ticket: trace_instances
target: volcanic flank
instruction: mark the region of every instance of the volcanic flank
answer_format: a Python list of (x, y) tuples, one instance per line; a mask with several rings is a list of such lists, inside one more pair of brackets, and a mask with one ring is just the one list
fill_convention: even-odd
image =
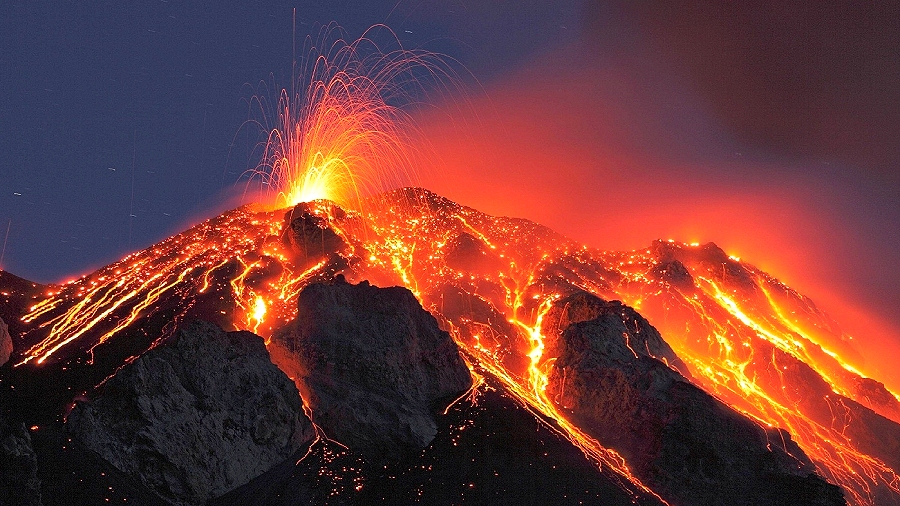
[(400, 287), (388, 288), (371, 287), (367, 282), (356, 285), (349, 285), (341, 275), (332, 285), (312, 284), (299, 294), (297, 319), (289, 330), (279, 334), (273, 347), (282, 350), (283, 357), (279, 362), (284, 370), (296, 369), (296, 376), (316, 422), (324, 432), (354, 450), (386, 457), (418, 452), (434, 439), (438, 428), (432, 411), (468, 390), (473, 382), (450, 334), (439, 329), (433, 316), (424, 311), (410, 292)]
[(501, 503), (536, 504), (900, 504), (900, 404), (894, 394), (848, 365), (858, 360), (851, 341), (813, 303), (765, 273), (711, 245), (660, 242), (633, 252), (603, 252), (589, 249), (530, 221), (489, 216), (421, 189), (402, 189), (371, 197), (356, 212), (319, 200), (276, 212), (245, 205), (65, 285), (39, 286), (0, 271), (1, 316), (8, 324), (14, 351), (0, 371), (0, 400), (12, 427), (29, 426), (44, 505), (127, 500), (131, 503), (236, 504)]

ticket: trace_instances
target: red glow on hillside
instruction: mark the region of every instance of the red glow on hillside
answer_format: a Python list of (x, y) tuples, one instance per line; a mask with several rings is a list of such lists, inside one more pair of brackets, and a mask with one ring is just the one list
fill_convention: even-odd
[[(566, 235), (605, 250), (638, 248), (662, 237), (689, 242), (716, 242), (731, 254), (742, 257), (808, 294), (841, 324), (845, 332), (856, 337), (863, 358), (852, 360), (855, 366), (900, 391), (900, 379), (890, 358), (900, 354), (900, 331), (896, 319), (897, 293), (872, 292), (872, 281), (886, 268), (894, 268), (888, 253), (878, 249), (878, 241), (859, 229), (858, 220), (843, 211), (855, 207), (854, 195), (812, 176), (795, 173), (783, 162), (763, 162), (729, 149), (730, 140), (716, 137), (700, 118), (702, 111), (684, 104), (683, 111), (660, 110), (661, 104), (635, 90), (647, 79), (645, 71), (614, 62), (581, 64), (575, 48), (549, 54), (532, 66), (491, 87), (485, 97), (473, 99), (475, 112), (451, 125), (440, 116), (420, 122), (435, 154), (423, 161), (425, 186), (491, 214), (523, 217), (543, 223)], [(659, 93), (673, 93), (663, 86)]]
[[(23, 317), (27, 341), (35, 343), (16, 365), (45, 364), (91, 354), (124, 330), (174, 308), (176, 320), (185, 319), (192, 307), (222, 308), (222, 318), (238, 329), (252, 329), (267, 338), (296, 317), (296, 296), (304, 286), (344, 271), (351, 280), (370, 280), (377, 285), (405, 285), (440, 319), (467, 356), (476, 374), (490, 375), (530, 409), (554, 420), (560, 432), (600, 466), (617, 471), (632, 489), (648, 491), (616, 453), (569, 421), (546, 391), (556, 357), (548, 354), (543, 318), (556, 300), (581, 289), (608, 299), (621, 299), (647, 315), (689, 367), (696, 383), (765, 426), (786, 428), (829, 480), (844, 486), (854, 504), (872, 504), (880, 494), (900, 494), (893, 468), (870, 442), (856, 442), (860, 426), (854, 415), (878, 416), (861, 408), (847, 409), (845, 403), (859, 403), (897, 420), (899, 401), (879, 385), (864, 385), (846, 357), (854, 357), (854, 347), (814, 305), (773, 278), (714, 247), (665, 242), (632, 252), (606, 253), (586, 248), (532, 222), (488, 216), (421, 190), (399, 190), (367, 202), (367, 213), (345, 213), (325, 200), (301, 205), (286, 215), (245, 207), (222, 215), (83, 278), (53, 289)], [(664, 273), (673, 260), (679, 260), (691, 277), (688, 286)], [(844, 406), (839, 417), (831, 410)]]

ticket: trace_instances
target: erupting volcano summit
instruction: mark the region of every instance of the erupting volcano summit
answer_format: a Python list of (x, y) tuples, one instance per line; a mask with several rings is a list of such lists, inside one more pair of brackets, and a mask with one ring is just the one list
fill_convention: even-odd
[[(168, 346), (186, 323), (201, 318), (228, 330), (249, 330), (263, 337), (272, 359), (295, 383), (303, 399), (301, 417), (311, 419), (318, 433), (284, 463), (221, 498), (249, 497), (242, 490), (273, 490), (268, 503), (310, 497), (322, 486), (337, 494), (334, 502), (361, 503), (377, 497), (404, 502), (424, 497), (483, 502), (492, 497), (514, 497), (511, 474), (548, 460), (581, 478), (545, 482), (533, 500), (691, 504), (842, 504), (897, 504), (900, 403), (882, 384), (859, 375), (845, 360), (854, 356), (853, 345), (812, 302), (751, 265), (727, 256), (717, 246), (660, 241), (634, 252), (601, 252), (582, 246), (530, 221), (489, 216), (418, 188), (391, 191), (366, 199), (362, 211), (347, 210), (323, 199), (272, 212), (245, 205), (65, 285), (40, 286), (2, 272), (2, 318), (8, 322), (15, 350), (1, 374), (6, 415), (29, 426), (37, 449), (37, 467), (50, 503), (63, 486), (46, 483), (59, 469), (41, 470), (42, 462), (86, 443), (78, 440), (58, 446), (71, 403), (100, 402), (122, 389), (118, 377), (139, 363), (151, 368), (147, 350)], [(194, 493), (181, 496), (171, 484), (162, 492), (145, 467), (131, 466), (111, 475), (128, 482), (132, 499), (145, 493), (191, 503)], [(160, 400), (140, 412), (167, 419), (170, 401)], [(533, 427), (508, 425), (511, 411), (524, 409)], [(385, 452), (379, 438), (407, 426), (388, 448), (408, 450)], [(338, 296), (334, 289), (360, 283), (370, 287)], [(92, 483), (100, 480), (87, 469), (67, 470)], [(376, 287), (403, 286), (409, 300)], [(543, 454), (528, 454), (534, 443), (548, 448)], [(525, 454), (499, 458), (519, 447)], [(404, 346), (405, 351), (387, 349), (389, 342)], [(426, 309), (422, 319), (409, 304)], [(144, 381), (128, 389), (152, 388)]]

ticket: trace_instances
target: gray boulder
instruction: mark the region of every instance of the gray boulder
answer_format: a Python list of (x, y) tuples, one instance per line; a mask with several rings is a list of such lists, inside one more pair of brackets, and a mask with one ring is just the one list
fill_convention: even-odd
[(622, 337), (614, 340), (604, 340), (600, 342), (604, 347), (604, 353), (621, 361), (628, 362), (640, 356), (655, 358), (684, 376), (688, 376), (689, 372), (686, 366), (660, 334), (645, 318), (632, 308), (617, 300), (604, 301), (593, 295), (582, 291), (577, 291), (554, 304), (542, 320), (542, 332), (549, 337), (548, 348), (546, 352), (548, 356), (557, 356), (566, 350), (556, 348), (557, 344), (565, 347), (567, 343), (557, 341), (561, 331), (576, 323), (595, 320), (603, 324), (604, 332)]
[(6, 323), (0, 317), (0, 366), (4, 365), (9, 359), (13, 350), (13, 343)]
[(11, 423), (0, 414), (0, 506), (41, 506), (40, 482), (37, 476), (37, 457), (32, 446), (30, 434), (23, 423)]
[(74, 436), (118, 469), (134, 476), (166, 500), (179, 505), (202, 504), (241, 485), (287, 459), (314, 436), (312, 425), (304, 414), (297, 389), (285, 374), (272, 364), (262, 339), (249, 332), (226, 332), (211, 323), (197, 322), (179, 332), (174, 341), (155, 348), (123, 368), (104, 385), (98, 397), (91, 401), (77, 403), (67, 419), (67, 427)]
[(284, 359), (295, 363), (281, 366), (287, 370), (295, 369), (301, 390), (312, 411), (313, 420), (330, 437), (375, 459), (396, 457), (425, 448), (437, 434), (436, 412), (472, 385), (471, 375), (456, 345), (447, 332), (440, 330), (434, 317), (423, 309), (410, 291), (401, 287), (379, 288), (364, 282), (353, 286), (339, 276), (333, 283), (309, 285), (298, 296), (298, 316), (293, 328), (275, 338), (287, 352)]

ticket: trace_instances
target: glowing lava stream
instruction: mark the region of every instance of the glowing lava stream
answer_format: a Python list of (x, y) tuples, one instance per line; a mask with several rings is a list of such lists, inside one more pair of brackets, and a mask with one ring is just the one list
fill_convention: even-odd
[[(833, 402), (826, 398), (832, 410), (840, 410), (843, 414), (833, 414), (830, 427), (809, 417), (794, 416), (797, 406), (789, 406), (767, 394), (757, 385), (755, 380), (746, 376), (746, 362), (738, 370), (740, 375), (735, 375), (741, 396), (752, 404), (752, 408), (744, 412), (770, 425), (774, 424), (788, 429), (798, 441), (806, 441), (804, 448), (810, 457), (819, 464), (819, 469), (830, 481), (843, 484), (853, 503), (874, 505), (876, 501), (866, 481), (885, 483), (894, 492), (900, 493), (900, 479), (895, 470), (879, 459), (858, 451), (850, 437), (845, 434), (849, 421), (850, 412), (839, 398)], [(838, 395), (849, 395), (808, 352), (805, 343), (781, 334), (748, 316), (733, 298), (729, 297), (718, 284), (709, 279), (699, 278), (701, 287), (710, 286), (709, 294), (742, 323), (754, 331), (757, 336), (771, 343), (781, 350), (812, 366)], [(708, 357), (698, 357), (688, 353), (683, 353), (695, 367), (700, 366), (714, 370), (719, 363), (734, 364), (734, 360), (729, 358), (722, 362), (710, 361)], [(728, 384), (722, 384), (719, 374), (703, 375), (708, 380), (706, 388), (721, 395), (724, 387), (734, 392)], [(773, 355), (773, 369), (778, 370), (779, 366)], [(775, 309), (775, 315), (785, 321), (782, 314)], [(819, 444), (809, 444), (815, 440), (819, 440)], [(849, 372), (855, 372), (842, 363)], [(698, 359), (704, 362), (703, 366), (698, 363)], [(787, 326), (797, 331), (794, 325)]]
[[(352, 262), (340, 252), (322, 252), (325, 258), (304, 270), (293, 261), (282, 230), (284, 207), (315, 198), (329, 198), (348, 210), (368, 216), (362, 234), (366, 258), (355, 258), (373, 275), (394, 279), (394, 275), (423, 301), (423, 287), (434, 286), (415, 262), (421, 251), (433, 250), (432, 238), (424, 236), (419, 241), (403, 229), (428, 224), (430, 216), (412, 217), (390, 233), (375, 215), (365, 214), (364, 195), (376, 193), (411, 179), (409, 133), (414, 128), (407, 113), (394, 105), (410, 91), (407, 86), (424, 87), (420, 79), (435, 81), (440, 89), (447, 80), (454, 82), (454, 73), (441, 57), (422, 51), (383, 51), (365, 34), (353, 43), (331, 42), (337, 25), (328, 25), (317, 42), (320, 52), (310, 43), (310, 56), (302, 61), (300, 79), (295, 93), (282, 92), (273, 111), (262, 97), (254, 97), (266, 135), (260, 165), (249, 172), (251, 182), (258, 179), (268, 194), (269, 205), (278, 211), (243, 208), (231, 211), (66, 285), (32, 308), (22, 321), (33, 326), (28, 337), (40, 340), (25, 352), (17, 367), (33, 361), (42, 366), (67, 346), (74, 351), (64, 361), (86, 350), (93, 358), (96, 348), (126, 329), (140, 328), (147, 320), (166, 311), (175, 311), (174, 322), (185, 318), (202, 297), (215, 299), (234, 327), (250, 329), (268, 339), (273, 330), (296, 316), (295, 297), (309, 282), (326, 279)], [(568, 422), (547, 398), (539, 315), (531, 323), (518, 317), (529, 280), (511, 294), (512, 323), (531, 338), (529, 378), (524, 382), (500, 363), (459, 341), (478, 366), (504, 383), (511, 395), (530, 410), (554, 421), (551, 427), (582, 450), (587, 457), (621, 475), (635, 489), (656, 495), (630, 474), (622, 458)], [(460, 213), (452, 221), (487, 242), (487, 233)], [(327, 205), (310, 204), (318, 216), (342, 237)], [(541, 312), (549, 310), (552, 296), (541, 303)], [(344, 236), (351, 257), (357, 246)], [(369, 238), (366, 228), (373, 230), (380, 239)]]
[[(151, 248), (131, 255), (96, 272), (63, 285), (44, 300), (34, 305), (22, 319), (22, 323), (34, 325), (26, 335), (46, 335), (27, 350), (17, 366), (33, 361), (42, 364), (67, 345), (78, 343), (90, 334), (91, 342), (78, 346), (91, 352), (121, 331), (161, 311), (161, 303), (174, 307), (177, 313), (174, 319), (179, 320), (195, 301), (214, 286), (220, 291), (225, 284), (231, 287), (228, 296), (234, 303), (234, 327), (262, 331), (261, 326), (268, 317), (268, 330), (278, 323), (291, 320), (296, 312), (294, 301), (301, 288), (321, 274), (327, 262), (323, 259), (301, 272), (291, 265), (279, 241), (281, 230), (281, 213), (268, 213), (243, 207), (202, 223)], [(277, 265), (277, 275), (266, 273), (273, 265)]]
[[(624, 458), (615, 451), (607, 448), (573, 424), (559, 412), (554, 402), (548, 397), (546, 390), (549, 383), (549, 373), (556, 358), (545, 359), (543, 355), (545, 348), (542, 326), (543, 318), (552, 307), (554, 302), (560, 298), (560, 294), (542, 295), (531, 323), (518, 316), (525, 311), (524, 297), (526, 289), (534, 284), (534, 273), (538, 266), (530, 269), (525, 283), (518, 283), (514, 279), (506, 278), (512, 286), (507, 286), (507, 300), (512, 299), (510, 321), (527, 336), (531, 347), (527, 354), (529, 360), (526, 383), (519, 382), (493, 357), (485, 356), (481, 349), (470, 349), (461, 338), (456, 340), (471, 353), (482, 358), (478, 364), (490, 371), (493, 376), (501, 380), (507, 388), (521, 403), (545, 417), (553, 420), (556, 425), (549, 427), (567, 439), (583, 452), (585, 456), (600, 466), (605, 466), (623, 477), (642, 491), (655, 497), (665, 504), (669, 504), (646, 486), (630, 472)], [(482, 234), (481, 239), (493, 249), (497, 248)], [(465, 220), (460, 218), (467, 228), (476, 232)], [(546, 254), (540, 261), (546, 261)]]
[[(424, 305), (440, 316), (443, 312), (441, 286), (454, 286), (500, 311), (515, 330), (503, 330), (489, 314), (480, 318), (458, 315), (447, 326), (459, 344), (480, 368), (502, 381), (510, 392), (542, 416), (553, 420), (563, 435), (596, 461), (629, 476), (622, 460), (567, 421), (544, 392), (554, 358), (546, 356), (540, 328), (543, 315), (558, 295), (581, 289), (607, 299), (620, 299), (640, 309), (662, 332), (663, 336), (690, 368), (696, 384), (766, 427), (785, 428), (812, 460), (825, 478), (843, 487), (851, 504), (875, 504), (879, 498), (900, 498), (900, 481), (893, 466), (859, 446), (860, 442), (849, 434), (853, 423), (839, 393), (849, 391), (830, 381), (841, 381), (840, 370), (848, 378), (859, 377), (828, 352), (811, 353), (822, 340), (806, 337), (797, 330), (817, 326), (818, 314), (802, 296), (795, 299), (798, 322), (771, 325), (790, 310), (773, 307), (772, 287), (782, 285), (755, 270), (746, 270), (765, 296), (756, 311), (769, 316), (765, 321), (757, 319), (715, 279), (692, 266), (693, 288), (679, 288), (653, 273), (662, 263), (650, 250), (607, 254), (591, 251), (545, 229), (521, 220), (489, 217), (424, 192), (418, 205), (391, 207), (388, 211), (368, 216), (379, 240), (368, 241), (370, 267), (396, 271), (391, 281), (414, 287)], [(818, 400), (830, 412), (825, 420), (811, 411), (801, 398), (810, 394), (794, 393), (794, 380), (801, 389), (820, 381), (833, 392)], [(517, 347), (528, 362), (511, 370), (508, 350)], [(458, 268), (457, 251), (465, 251), (470, 261), (469, 268)], [(802, 372), (808, 362), (812, 368), (802, 376), (792, 377), (788, 365)], [(700, 247), (678, 244), (679, 248), (700, 252)]]
[[(552, 430), (569, 441), (601, 469), (605, 467), (624, 480), (618, 484), (622, 489), (636, 497), (636, 491), (651, 495), (668, 504), (630, 472), (624, 459), (615, 451), (607, 448), (566, 419), (547, 396), (548, 374), (553, 361), (543, 358), (544, 340), (540, 327), (543, 317), (559, 295), (542, 296), (537, 310), (529, 320), (524, 314), (526, 290), (534, 284), (534, 273), (547, 256), (530, 269), (518, 269), (514, 261), (510, 263), (510, 271), (521, 276), (509, 276), (501, 272), (495, 273), (505, 289), (505, 305), (509, 310), (509, 322), (529, 339), (527, 355), (530, 362), (524, 378), (510, 371), (494, 351), (482, 346), (476, 335), (474, 343), (462, 337), (455, 322), (444, 319), (446, 326), (476, 371), (489, 375), (502, 383), (507, 393)], [(448, 237), (435, 237), (429, 234), (434, 231), (445, 234), (453, 233), (450, 227), (441, 231), (432, 229), (436, 218), (427, 214), (403, 217), (404, 213), (394, 208), (367, 216), (377, 238), (366, 243), (366, 249), (372, 253), (367, 270), (370, 274), (379, 271), (391, 274), (409, 288), (415, 287), (417, 296), (424, 307), (430, 307), (420, 291), (429, 289), (447, 279), (468, 277), (463, 273), (449, 273), (440, 253), (448, 242)], [(475, 235), (492, 250), (496, 250), (487, 235), (471, 225), (462, 212), (451, 216), (450, 222)], [(410, 210), (401, 197), (400, 207)], [(438, 309), (434, 308), (437, 317), (443, 318)], [(377, 216), (391, 216), (387, 221)], [(516, 339), (518, 335), (505, 337)]]
[[(688, 365), (698, 385), (762, 424), (786, 429), (813, 461), (825, 479), (842, 486), (850, 504), (873, 505), (888, 494), (895, 500), (900, 493), (900, 477), (891, 465), (863, 450), (848, 431), (854, 422), (850, 410), (838, 394), (855, 398), (842, 384), (855, 376), (855, 371), (826, 349), (819, 355), (811, 354), (818, 346), (817, 341), (799, 325), (785, 317), (786, 312), (778, 306), (765, 284), (777, 282), (755, 270), (748, 269), (764, 296), (764, 307), (743, 308), (751, 299), (743, 300), (717, 280), (698, 267), (694, 273), (699, 291), (693, 292), (666, 285), (648, 276), (656, 264), (653, 255), (619, 254), (617, 260), (626, 278), (616, 290), (622, 299), (636, 306), (659, 327), (668, 342)], [(829, 411), (828, 416), (816, 415), (814, 401), (808, 392), (794, 390), (794, 386), (785, 374), (798, 368), (798, 363), (810, 366), (831, 390), (821, 401)], [(750, 316), (755, 313), (769, 315), (765, 317)], [(809, 381), (795, 377), (793, 381)], [(670, 316), (686, 314), (684, 318)]]
[[(661, 497), (647, 487), (631, 473), (624, 458), (614, 450), (606, 448), (598, 441), (570, 422), (557, 408), (548, 396), (546, 390), (549, 383), (549, 374), (555, 358), (544, 360), (543, 354), (545, 347), (541, 326), (543, 318), (558, 298), (558, 293), (545, 298), (540, 304), (537, 315), (531, 326), (517, 318), (510, 320), (528, 335), (532, 348), (529, 352), (528, 385), (531, 389), (524, 389), (507, 375), (500, 376), (509, 390), (515, 393), (519, 400), (537, 410), (540, 414), (553, 420), (559, 426), (553, 428), (577, 447), (591, 460), (601, 466), (605, 465), (628, 480), (642, 491), (655, 497), (664, 504), (669, 504)], [(519, 296), (514, 315), (523, 307)], [(494, 376), (499, 376), (497, 371)]]
[[(699, 292), (683, 292), (647, 275), (657, 261), (651, 255), (635, 251), (625, 260), (610, 258), (599, 264), (586, 250), (534, 225), (509, 219), (485, 217), (446, 201), (428, 201), (418, 206), (405, 203), (400, 192), (391, 197), (398, 207), (354, 215), (369, 228), (362, 243), (349, 249), (358, 255), (349, 276), (383, 285), (399, 283), (414, 289), (422, 304), (442, 316), (433, 291), (443, 285), (459, 286), (499, 310), (513, 329), (505, 337), (492, 321), (469, 322), (497, 335), (478, 334), (468, 338), (460, 330), (465, 321), (449, 321), (448, 328), (475, 368), (499, 380), (512, 395), (585, 453), (588, 458), (622, 476), (634, 490), (651, 491), (631, 475), (623, 459), (569, 422), (546, 395), (547, 379), (555, 358), (545, 356), (542, 319), (560, 294), (582, 288), (607, 298), (631, 300), (660, 327), (668, 342), (691, 368), (696, 383), (764, 425), (786, 428), (828, 479), (844, 487), (852, 504), (872, 504), (875, 486), (883, 486), (900, 494), (900, 481), (891, 466), (862, 451), (844, 431), (849, 421), (843, 418), (840, 399), (827, 400), (835, 410), (831, 427), (806, 415), (782, 390), (789, 384), (767, 384), (760, 372), (771, 369), (783, 383), (781, 360), (789, 355), (763, 338), (774, 330), (742, 310), (743, 322), (735, 297), (717, 298), (716, 280), (699, 276)], [(254, 329), (264, 337), (296, 315), (295, 296), (310, 282), (330, 279), (335, 272), (326, 257), (303, 269), (294, 266), (282, 242), (282, 214), (239, 208), (207, 222), (52, 292), (23, 318), (35, 334), (47, 334), (45, 339), (28, 350), (20, 365), (33, 360), (43, 363), (61, 350), (92, 337), (77, 348), (91, 350), (124, 329), (159, 311), (162, 303), (189, 307), (196, 297), (218, 294), (232, 300), (237, 309), (230, 318), (236, 328)], [(483, 244), (471, 272), (454, 267), (448, 257), (461, 234), (469, 234), (471, 244)], [(680, 308), (688, 312), (689, 333), (666, 323), (665, 315)], [(513, 369), (503, 355), (526, 358), (522, 367)], [(338, 235), (353, 238), (330, 220)], [(315, 211), (328, 212), (326, 204), (312, 207)], [(616, 285), (603, 278), (619, 276)]]
[[(266, 132), (260, 165), (249, 172), (250, 182), (259, 181), (267, 193), (269, 212), (245, 207), (231, 211), (64, 286), (33, 307), (23, 318), (24, 323), (37, 323), (37, 330), (49, 328), (46, 337), (28, 349), (19, 365), (35, 360), (41, 364), (62, 348), (93, 332), (102, 332), (101, 337), (89, 347), (91, 351), (118, 332), (157, 310), (157, 303), (174, 294), (188, 307), (195, 294), (206, 293), (215, 279), (227, 278), (232, 290), (230, 295), (242, 316), (234, 325), (260, 331), (264, 315), (275, 313), (270, 322), (288, 319), (293, 312), (287, 301), (324, 267), (324, 263), (296, 277), (280, 242), (283, 208), (314, 198), (328, 198), (351, 210), (362, 208), (362, 194), (375, 193), (411, 179), (409, 135), (415, 126), (399, 104), (412, 103), (411, 97), (431, 83), (439, 90), (456, 82), (455, 73), (443, 56), (420, 50), (404, 50), (390, 28), (379, 24), (365, 31), (359, 39), (347, 44), (339, 26), (333, 23), (323, 27), (317, 40), (306, 39), (306, 55), (299, 63), (299, 80), (291, 85), (294, 92), (282, 91), (273, 112), (264, 96), (254, 96), (250, 103), (258, 107), (260, 118), (248, 121)], [(384, 32), (397, 48), (386, 51), (373, 38)], [(274, 280), (264, 274), (271, 265), (281, 266), (281, 274)], [(234, 269), (234, 262), (241, 264), (241, 272), (233, 277), (218, 271)], [(264, 278), (266, 286), (255, 286)]]

